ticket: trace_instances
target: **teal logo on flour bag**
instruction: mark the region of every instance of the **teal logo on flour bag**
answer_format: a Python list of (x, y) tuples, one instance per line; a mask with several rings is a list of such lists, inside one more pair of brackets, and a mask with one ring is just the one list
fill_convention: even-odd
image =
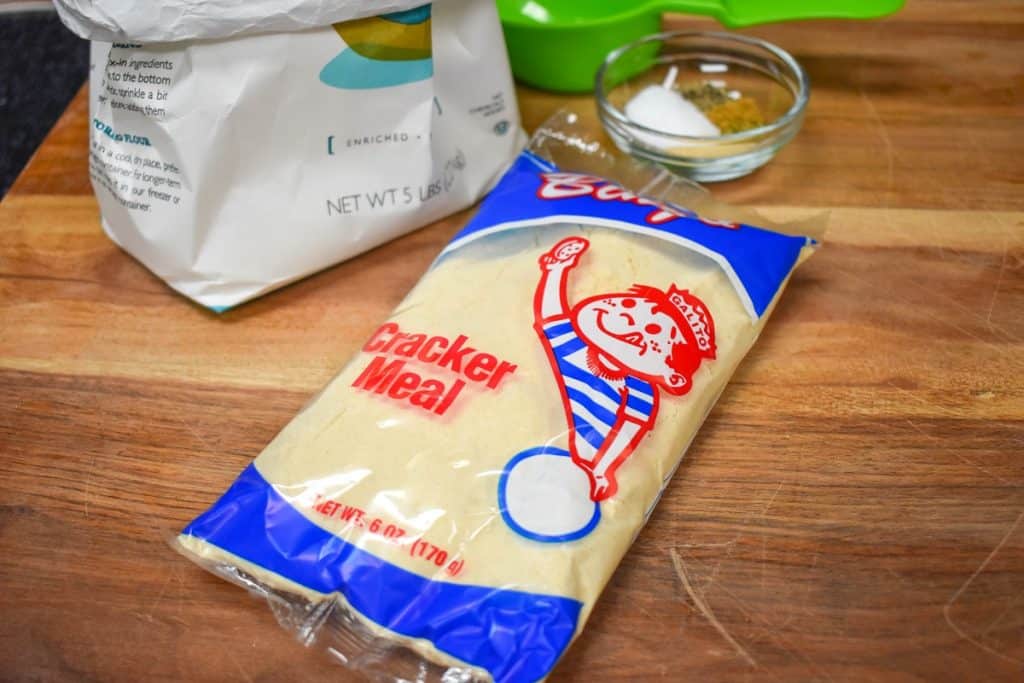
[(410, 10), (332, 24), (334, 28), (347, 47), (321, 70), (319, 77), (324, 84), (341, 89), (376, 89), (396, 86), (428, 79), (433, 76), (433, 65), (431, 41), (431, 8), (429, 4)]

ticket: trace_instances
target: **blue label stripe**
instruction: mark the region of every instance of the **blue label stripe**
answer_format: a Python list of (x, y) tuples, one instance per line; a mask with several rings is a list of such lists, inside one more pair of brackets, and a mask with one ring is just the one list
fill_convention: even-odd
[(590, 423), (574, 414), (573, 415), (574, 429), (576, 433), (584, 438), (594, 449), (599, 451), (604, 444), (605, 438), (603, 434), (593, 427)]
[(653, 403), (649, 401), (645, 401), (638, 397), (631, 394), (628, 398), (626, 406), (649, 417), (653, 408)]
[(755, 319), (763, 315), (793, 268), (803, 247), (812, 242), (808, 238), (790, 236), (747, 225), (732, 229), (709, 225), (696, 218), (682, 216), (658, 225), (652, 225), (645, 220), (653, 208), (620, 201), (602, 201), (588, 195), (558, 199), (541, 199), (537, 193), (543, 182), (540, 174), (560, 170), (525, 151), (482, 203), (475, 216), (452, 240), (443, 254), (475, 239), (502, 230), (560, 222), (574, 222), (586, 225), (601, 225), (663, 239), (713, 258), (726, 273), (744, 304)]
[(585, 343), (577, 337), (573, 337), (573, 338), (552, 349), (557, 357), (565, 357), (582, 349), (585, 348)]
[(544, 331), (549, 339), (554, 339), (564, 334), (575, 331), (571, 322), (572, 321), (567, 321), (548, 325), (544, 327)]
[(295, 509), (250, 464), (218, 502), (184, 529), (182, 534), (199, 538), (290, 580), (321, 593), (342, 593), (353, 608), (371, 621), (404, 636), (429, 640), (441, 651), (489, 672), (497, 683), (530, 683), (546, 676), (568, 646), (576, 630), (582, 603), (569, 598), (479, 586), (433, 581), (382, 560), (315, 525)]
[(597, 403), (580, 391), (566, 385), (565, 390), (570, 400), (581, 405), (585, 409), (596, 418), (610, 426), (614, 425), (616, 421), (616, 415)]
[(571, 378), (585, 384), (595, 391), (599, 392), (610, 400), (618, 404), (621, 399), (620, 394), (607, 383), (598, 379), (592, 374), (581, 369), (572, 363), (564, 359), (558, 359), (558, 364), (559, 370), (563, 376)]
[(632, 392), (638, 392), (647, 395), (653, 399), (654, 390), (650, 383), (646, 380), (638, 379), (630, 375), (625, 378), (625, 383), (628, 389)]

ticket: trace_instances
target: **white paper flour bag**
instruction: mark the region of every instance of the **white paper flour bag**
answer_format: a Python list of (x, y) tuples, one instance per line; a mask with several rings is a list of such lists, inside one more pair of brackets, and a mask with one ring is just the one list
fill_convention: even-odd
[(90, 173), (108, 235), (178, 291), (212, 309), (223, 310), (350, 257), (472, 204), (497, 178), (524, 143), (502, 35), (493, 3), (486, 0), (441, 0), (437, 3), (302, 0), (237, 3), (166, 0), (152, 7), (125, 0), (57, 0), (64, 23), (93, 42), (90, 90)]

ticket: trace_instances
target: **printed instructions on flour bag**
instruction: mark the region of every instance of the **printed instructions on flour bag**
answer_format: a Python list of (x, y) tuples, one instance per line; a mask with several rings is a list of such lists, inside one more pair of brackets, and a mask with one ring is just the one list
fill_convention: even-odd
[(93, 180), (108, 191), (120, 204), (133, 211), (147, 212), (181, 204), (183, 188), (180, 171), (176, 164), (162, 159), (155, 151), (151, 139), (132, 127), (130, 123), (135, 117), (121, 114), (126, 111), (152, 119), (162, 119), (166, 114), (165, 104), (177, 65), (170, 58), (136, 51), (141, 45), (126, 43), (113, 43), (106, 56), (91, 124), (93, 128), (90, 145), (90, 174)]

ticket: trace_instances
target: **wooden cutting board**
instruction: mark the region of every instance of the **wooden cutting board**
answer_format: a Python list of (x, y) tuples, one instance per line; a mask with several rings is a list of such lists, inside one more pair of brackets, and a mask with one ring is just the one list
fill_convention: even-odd
[[(556, 671), (556, 681), (722, 680), (843, 681), (1021, 680), (1024, 672), (1024, 226), (1021, 45), (1024, 17), (1014, 2), (921, 2), (890, 19), (870, 24), (815, 22), (750, 31), (791, 49), (808, 68), (815, 90), (804, 131), (769, 167), (746, 179), (713, 188), (720, 199), (757, 207), (774, 220), (814, 217), (827, 225), (824, 247), (795, 277), (777, 312), (702, 430), (649, 524), (608, 588), (583, 636)], [(224, 315), (212, 315), (177, 296), (102, 235), (86, 172), (87, 106), (81, 92), (0, 208), (0, 671), (11, 680), (109, 681), (360, 680), (291, 642), (264, 605), (174, 555), (165, 540), (209, 503), (350, 356), (416, 280), (468, 214), (452, 217)], [(521, 90), (520, 102), (528, 128), (562, 105), (592, 112), (590, 100)]]

